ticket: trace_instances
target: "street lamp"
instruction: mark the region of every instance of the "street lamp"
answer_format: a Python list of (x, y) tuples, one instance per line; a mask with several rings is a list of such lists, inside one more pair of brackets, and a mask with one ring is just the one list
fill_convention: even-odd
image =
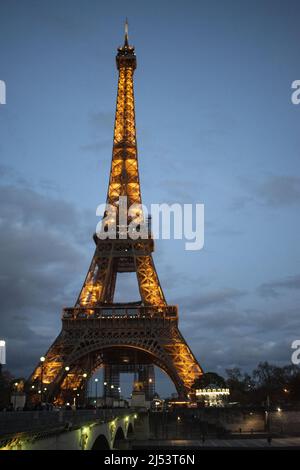
[(42, 356), (40, 358), (40, 364), (41, 362), (40, 368), (41, 372), (40, 381), (40, 392), (41, 390), (40, 397), (41, 404), (43, 401), (43, 382), (44, 366), (45, 358), (46, 357)]
[(103, 394), (105, 399), (106, 399), (107, 393), (107, 381), (104, 381), (103, 384)]
[(268, 393), (266, 400), (265, 420), (265, 422), (266, 430), (268, 434), (268, 439), (270, 439), (270, 397)]
[[(65, 366), (66, 376), (66, 384), (67, 396), (69, 396), (68, 389), (69, 389), (68, 374), (69, 370), (70, 372), (70, 368), (69, 366)], [(67, 405), (68, 407), (68, 404)]]
[(16, 410), (16, 396), (18, 384), (18, 382), (15, 382), (14, 385), (15, 390), (14, 393), (14, 410)]
[(86, 402), (87, 388), (87, 382), (86, 380), (88, 375), (87, 373), (83, 373), (83, 377), (84, 381), (83, 386), (83, 405), (86, 406)]
[(98, 393), (97, 390), (98, 382), (98, 378), (95, 378), (95, 382), (96, 394), (96, 398), (95, 396), (96, 400), (96, 409), (97, 407), (97, 397)]

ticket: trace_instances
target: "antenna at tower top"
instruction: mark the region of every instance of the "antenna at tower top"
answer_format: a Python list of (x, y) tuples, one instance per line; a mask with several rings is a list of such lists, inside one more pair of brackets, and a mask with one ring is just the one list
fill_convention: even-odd
[(126, 16), (125, 25), (125, 40), (124, 45), (127, 46), (128, 46), (129, 42), (128, 44), (128, 20)]
[(134, 51), (135, 50), (134, 46), (130, 45), (129, 44), (128, 25), (128, 21), (127, 16), (125, 20), (124, 31), (124, 42), (122, 46), (117, 48), (119, 49), (118, 50), (116, 58), (117, 67), (118, 69), (122, 66), (128, 67), (132, 67), (133, 71), (136, 67), (136, 57)]

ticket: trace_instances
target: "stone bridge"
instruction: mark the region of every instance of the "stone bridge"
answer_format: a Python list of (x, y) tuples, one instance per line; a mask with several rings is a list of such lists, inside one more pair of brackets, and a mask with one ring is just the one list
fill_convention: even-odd
[(0, 450), (97, 450), (124, 449), (128, 448), (131, 439), (136, 438), (147, 439), (149, 430), (147, 413), (137, 413), (129, 409), (103, 409), (101, 410), (80, 410), (40, 411), (0, 412)]

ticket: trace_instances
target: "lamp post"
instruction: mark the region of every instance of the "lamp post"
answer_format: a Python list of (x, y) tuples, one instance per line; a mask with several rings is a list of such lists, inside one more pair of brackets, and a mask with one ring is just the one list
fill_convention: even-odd
[(72, 390), (72, 398), (73, 404), (76, 410), (77, 404), (77, 398), (78, 394), (74, 392), (77, 392), (77, 387), (74, 387)]
[(68, 375), (68, 371), (69, 373), (70, 367), (68, 366), (65, 367), (66, 375), (66, 391), (67, 393), (66, 394), (68, 399), (69, 392), (68, 394), (69, 391), (68, 388), (69, 388)]
[(268, 393), (266, 400), (266, 409), (265, 413), (266, 421), (265, 423), (266, 427), (266, 431), (268, 435), (268, 440), (269, 444), (271, 442), (270, 429), (270, 397)]
[(97, 398), (98, 394), (97, 390), (98, 382), (98, 378), (95, 378), (95, 383), (96, 395), (95, 399), (96, 397), (96, 410), (97, 408)]
[(84, 384), (83, 387), (83, 403), (84, 407), (86, 406), (86, 402), (87, 388), (87, 373), (83, 373)]
[(14, 410), (16, 410), (16, 396), (17, 392), (18, 382), (15, 382), (14, 385), (15, 390), (14, 391)]
[(179, 416), (177, 416), (176, 425), (176, 436), (178, 439), (178, 427), (180, 423), (181, 419), (181, 417)]
[(40, 358), (40, 368), (41, 372), (40, 377), (40, 401), (42, 404), (43, 400), (43, 382), (44, 366), (45, 358), (46, 357), (42, 356)]

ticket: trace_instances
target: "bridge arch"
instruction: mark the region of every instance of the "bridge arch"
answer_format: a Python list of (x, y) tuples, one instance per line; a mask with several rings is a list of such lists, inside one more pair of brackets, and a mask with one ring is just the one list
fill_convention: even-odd
[(95, 440), (90, 450), (96, 451), (99, 450), (110, 450), (110, 447), (107, 439), (104, 434), (100, 434)]
[(122, 442), (123, 442), (126, 440), (124, 432), (121, 426), (119, 427), (118, 427), (114, 437), (113, 444), (113, 449), (119, 449)]
[(126, 437), (128, 438), (133, 436), (134, 432), (134, 428), (132, 424), (133, 423), (129, 423), (128, 427), (127, 428), (127, 432)]

